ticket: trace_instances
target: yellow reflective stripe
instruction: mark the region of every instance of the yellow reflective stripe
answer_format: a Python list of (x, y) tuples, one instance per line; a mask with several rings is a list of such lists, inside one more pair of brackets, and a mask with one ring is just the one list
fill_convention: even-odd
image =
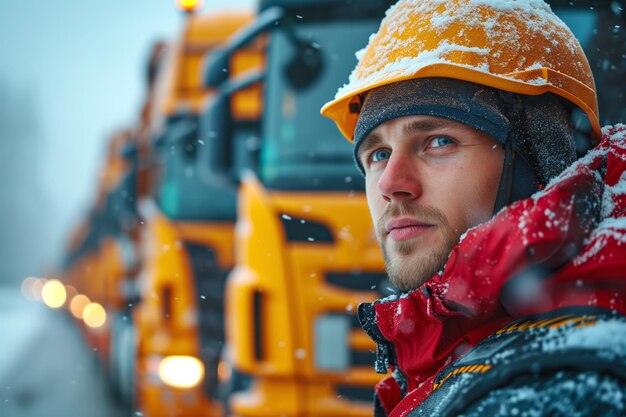
[(586, 320), (590, 318), (589, 316), (584, 316), (586, 317), (578, 317), (565, 320), (551, 325), (549, 329), (555, 329), (563, 326), (570, 323), (577, 323)]

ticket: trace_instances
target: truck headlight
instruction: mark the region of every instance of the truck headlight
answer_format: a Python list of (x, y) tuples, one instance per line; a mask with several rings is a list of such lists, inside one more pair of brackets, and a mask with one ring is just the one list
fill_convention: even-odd
[(204, 376), (204, 365), (200, 360), (192, 356), (167, 356), (160, 361), (158, 371), (160, 379), (167, 385), (177, 388), (191, 388), (199, 384), (202, 380)]

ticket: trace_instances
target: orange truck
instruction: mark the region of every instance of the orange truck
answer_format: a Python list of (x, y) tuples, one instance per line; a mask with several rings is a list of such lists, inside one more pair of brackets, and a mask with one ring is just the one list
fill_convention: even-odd
[[(246, 13), (218, 13), (209, 15), (190, 14), (179, 38), (168, 51), (157, 85), (152, 111), (150, 132), (153, 162), (152, 191), (148, 197), (139, 202), (140, 213), (145, 222), (141, 244), (141, 270), (138, 277), (138, 290), (141, 302), (132, 311), (137, 344), (133, 368), (136, 370), (134, 408), (146, 416), (216, 416), (224, 414), (218, 398), (217, 371), (223, 343), (223, 295), (226, 276), (233, 263), (234, 222), (236, 214), (236, 188), (217, 181), (205, 170), (198, 170), (196, 161), (202, 149), (213, 139), (212, 135), (199, 137), (198, 120), (206, 101), (211, 99), (215, 92), (203, 87), (201, 75), (204, 56), (250, 20), (251, 15)], [(231, 63), (239, 72), (260, 63), (253, 52), (233, 55)], [(244, 96), (241, 113), (259, 113), (259, 101)]]
[[(107, 157), (99, 179), (96, 201), (89, 214), (71, 238), (69, 250), (65, 260), (65, 278), (66, 284), (73, 286), (78, 293), (88, 297), (89, 301), (95, 302), (108, 309), (120, 303), (120, 291), (117, 287), (118, 283), (132, 267), (132, 261), (128, 246), (132, 244), (126, 234), (129, 220), (122, 214), (124, 210), (119, 192), (125, 175), (129, 168), (129, 162), (124, 154), (124, 149), (133, 139), (130, 131), (123, 130), (114, 134), (109, 141)], [(97, 353), (105, 366), (109, 366), (110, 342), (110, 324), (106, 322), (102, 326), (95, 328), (84, 327), (87, 340)]]
[[(245, 376), (253, 381), (248, 387), (228, 395), (228, 414), (236, 416), (369, 416), (372, 410), (373, 386), (380, 378), (372, 369), (374, 345), (359, 327), (356, 318), (357, 305), (393, 291), (387, 281), (363, 192), (363, 179), (354, 166), (351, 146), (341, 138), (332, 123), (318, 115), (321, 106), (347, 78), (356, 61), (353, 53), (366, 44), (369, 35), (375, 31), (390, 1), (360, 1), (328, 0), (323, 2), (300, 0), (268, 0), (260, 2), (258, 16), (222, 48), (207, 57), (206, 84), (219, 89), (219, 96), (208, 105), (201, 127), (201, 136), (216, 131), (217, 140), (209, 144), (208, 156), (199, 160), (212, 167), (225, 184), (240, 181), (235, 247), (235, 266), (228, 279), (226, 296), (227, 344), (220, 375), (225, 385)], [(232, 100), (239, 88), (251, 84), (262, 88), (264, 108), (256, 131), (243, 127), (231, 118)], [(259, 40), (264, 42), (265, 70), (260, 74), (234, 75), (228, 59), (244, 46)]]
[[(137, 300), (135, 280), (139, 264), (139, 242), (141, 222), (137, 210), (137, 200), (147, 192), (150, 165), (147, 157), (144, 137), (149, 118), (149, 108), (152, 100), (154, 80), (165, 45), (159, 41), (154, 46), (147, 68), (147, 95), (138, 128), (118, 131), (109, 139), (105, 162), (100, 173), (95, 202), (86, 217), (71, 235), (62, 267), (65, 284), (73, 289), (69, 296), (81, 295), (81, 302), (73, 303), (69, 298), (65, 305), (76, 316), (90, 346), (101, 360), (115, 391), (125, 399), (130, 399), (133, 372), (128, 372), (130, 360), (129, 351), (134, 355), (134, 339), (130, 312)], [(97, 303), (101, 311), (101, 322), (93, 325), (84, 314), (83, 307), (88, 302)]]

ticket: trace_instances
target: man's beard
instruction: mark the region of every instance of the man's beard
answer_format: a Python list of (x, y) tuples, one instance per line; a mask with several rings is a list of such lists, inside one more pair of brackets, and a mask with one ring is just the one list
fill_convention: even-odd
[[(401, 204), (390, 204), (377, 222), (376, 233), (382, 250), (389, 281), (402, 291), (408, 291), (416, 289), (444, 267), (451, 251), (458, 239), (459, 234), (455, 234), (448, 224), (447, 220), (443, 213), (432, 207)], [(442, 241), (438, 246), (430, 248), (419, 248), (419, 254), (410, 255), (415, 251), (417, 245), (424, 245), (413, 240), (393, 242), (393, 251), (387, 247), (388, 242), (383, 239), (384, 234), (388, 236), (384, 226), (388, 220), (400, 216), (408, 216), (433, 226), (442, 234)]]

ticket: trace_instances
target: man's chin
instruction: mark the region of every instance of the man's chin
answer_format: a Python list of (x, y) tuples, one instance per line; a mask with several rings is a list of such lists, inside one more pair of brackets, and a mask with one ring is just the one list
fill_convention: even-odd
[(389, 280), (392, 285), (396, 287), (399, 291), (404, 293), (413, 291), (419, 288), (423, 284), (428, 281), (428, 279), (424, 279), (420, 277), (410, 277), (396, 276), (392, 278), (391, 274)]
[(447, 260), (450, 250), (446, 248), (439, 247), (426, 253), (419, 253), (414, 249), (410, 251), (408, 245), (399, 248), (395, 245), (390, 249), (385, 248), (383, 251), (387, 273), (392, 284), (402, 291), (410, 291), (418, 288), (441, 270)]

